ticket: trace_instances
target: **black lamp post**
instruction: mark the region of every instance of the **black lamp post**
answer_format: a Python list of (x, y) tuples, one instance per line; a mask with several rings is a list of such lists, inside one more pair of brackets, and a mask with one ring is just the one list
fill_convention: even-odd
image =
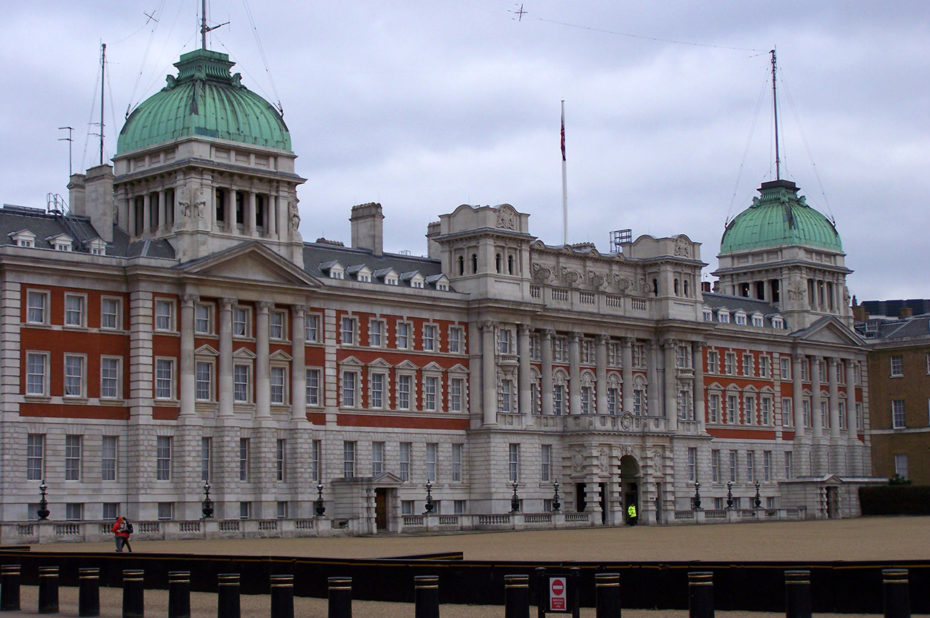
[(554, 480), (554, 495), (552, 504), (552, 508), (553, 512), (559, 512), (561, 507), (559, 492), (559, 484), (558, 480)]
[(430, 479), (427, 479), (426, 486), (427, 493), (425, 506), (425, 510), (426, 514), (432, 513), (434, 507), (434, 503), (431, 494), (432, 483)]
[(727, 500), (726, 502), (727, 506), (727, 510), (731, 510), (733, 505), (732, 486), (732, 481), (727, 481)]
[(212, 518), (214, 511), (213, 502), (210, 497), (210, 493), (211, 486), (209, 481), (205, 480), (203, 485), (204, 497), (202, 504), (202, 511), (203, 519)]
[(520, 508), (520, 504), (519, 499), (517, 492), (518, 483), (515, 479), (513, 482), (512, 480), (513, 494), (511, 500), (511, 513), (515, 513), (519, 512)]
[(324, 485), (319, 481), (317, 485), (318, 495), (317, 499), (315, 502), (315, 512), (318, 517), (322, 517), (324, 515), (325, 511), (324, 503), (322, 495)]
[(761, 505), (760, 488), (760, 483), (757, 479), (755, 482), (755, 494), (754, 503), (755, 509), (759, 509)]
[(47, 491), (48, 487), (43, 479), (40, 484), (39, 488), (40, 492), (40, 501), (37, 513), (39, 520), (47, 520), (49, 516), (50, 512), (48, 508), (47, 495)]
[(695, 485), (695, 494), (693, 500), (693, 509), (697, 511), (697, 510), (701, 510), (701, 497), (699, 492), (700, 488), (700, 482), (696, 480)]

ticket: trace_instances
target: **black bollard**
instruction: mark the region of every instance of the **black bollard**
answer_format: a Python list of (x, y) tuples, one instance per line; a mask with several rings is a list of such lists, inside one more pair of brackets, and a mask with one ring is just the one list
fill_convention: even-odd
[(270, 576), (271, 600), (271, 618), (294, 618), (293, 593), (293, 574), (274, 574)]
[(882, 570), (883, 582), (883, 601), (885, 618), (911, 618), (910, 608), (908, 581), (909, 570), (901, 568), (886, 568)]
[(713, 573), (708, 571), (694, 571), (688, 572), (689, 598), (689, 618), (714, 618), (713, 582)]
[(99, 568), (93, 567), (79, 568), (79, 616), (84, 617), (94, 617), (100, 615), (99, 591)]
[(439, 578), (435, 575), (419, 575), (414, 577), (415, 589), (415, 618), (439, 618)]
[(39, 582), (38, 585), (38, 613), (58, 613), (59, 609), (59, 570), (58, 566), (39, 566), (38, 571)]
[(218, 605), (217, 614), (218, 618), (240, 618), (240, 577), (238, 573), (226, 573), (224, 574), (218, 574)]
[(537, 618), (545, 618), (548, 607), (549, 589), (546, 569), (543, 567), (536, 567), (534, 570), (534, 585), (533, 590), (535, 603), (537, 607)]
[(123, 598), (122, 603), (123, 609), (122, 618), (143, 618), (144, 614), (144, 571), (140, 569), (123, 569)]
[(576, 567), (572, 567), (569, 571), (568, 578), (568, 600), (570, 605), (573, 618), (580, 618), (580, 611), (581, 603), (580, 592), (581, 588), (580, 584), (581, 574), (580, 568)]
[(190, 571), (169, 571), (168, 575), (169, 587), (169, 605), (168, 612), (169, 618), (190, 618), (191, 614), (190, 607)]
[(328, 618), (351, 618), (352, 612), (352, 577), (337, 577), (328, 577)]
[(17, 564), (10, 564), (0, 566), (0, 611), (16, 611), (20, 610), (20, 589), (21, 565)]
[(810, 579), (810, 571), (805, 569), (803, 570), (785, 570), (785, 596), (786, 618), (811, 618), (812, 614)]
[(619, 573), (613, 572), (595, 574), (596, 602), (597, 606), (596, 613), (596, 618), (619, 618), (621, 614), (620, 591), (620, 577)]
[(529, 618), (529, 576), (524, 574), (513, 574), (504, 576), (505, 596), (505, 618)]

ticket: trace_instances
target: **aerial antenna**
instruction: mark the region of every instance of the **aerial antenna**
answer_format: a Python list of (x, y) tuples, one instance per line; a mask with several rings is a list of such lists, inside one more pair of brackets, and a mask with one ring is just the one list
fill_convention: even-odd
[(101, 96), (100, 119), (100, 127), (99, 158), (99, 164), (103, 166), (104, 162), (104, 106), (105, 99), (104, 97), (105, 83), (105, 64), (106, 44), (101, 42)]
[(145, 26), (146, 25), (153, 21), (158, 24), (159, 20), (155, 17), (156, 12), (154, 9), (151, 14), (147, 13), (148, 12), (143, 11), (143, 13), (147, 18)]
[[(519, 6), (519, 9), (510, 12), (515, 16), (513, 19), (521, 23), (523, 16), (527, 14), (527, 11), (524, 10), (524, 5), (522, 2)], [(513, 5), (516, 6), (516, 4)]]
[(206, 15), (206, 0), (202, 0), (201, 5), (201, 27), (202, 49), (207, 50), (206, 36), (208, 33), (230, 23), (228, 21), (214, 26), (207, 26)]
[(59, 130), (67, 130), (68, 132), (67, 137), (58, 138), (58, 141), (66, 141), (70, 144), (68, 146), (69, 154), (69, 180), (73, 173), (72, 168), (72, 147), (73, 141), (72, 137), (73, 127), (69, 126), (59, 127)]
[(775, 149), (776, 180), (780, 180), (780, 157), (779, 148), (778, 125), (777, 105), (776, 86), (776, 53), (775, 49), (770, 50), (772, 71), (772, 87), (773, 99), (774, 121)]

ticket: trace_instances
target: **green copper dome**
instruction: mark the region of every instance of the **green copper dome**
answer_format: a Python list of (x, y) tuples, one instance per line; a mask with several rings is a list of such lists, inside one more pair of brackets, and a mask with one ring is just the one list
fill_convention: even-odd
[(840, 237), (833, 224), (822, 214), (808, 205), (804, 196), (797, 196), (798, 188), (792, 181), (777, 180), (763, 183), (759, 190), (761, 195), (753, 199), (753, 204), (733, 219), (727, 226), (722, 237), (720, 253), (724, 254), (776, 246), (793, 245), (811, 246), (841, 252), (843, 251)]
[(225, 53), (199, 49), (182, 55), (174, 66), (178, 69), (177, 77), (168, 75), (166, 87), (140, 104), (128, 118), (118, 138), (117, 150), (119, 154), (184, 137), (197, 136), (210, 137), (285, 150), (291, 150), (290, 135), (281, 115), (264, 99), (240, 84), (241, 74), (230, 75), (230, 69), (234, 64)]

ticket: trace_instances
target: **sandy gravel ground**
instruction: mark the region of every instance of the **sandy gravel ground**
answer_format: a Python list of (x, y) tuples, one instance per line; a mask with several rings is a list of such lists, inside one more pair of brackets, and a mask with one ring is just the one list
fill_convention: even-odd
[[(930, 517), (872, 517), (837, 521), (769, 522), (694, 526), (601, 528), (578, 530), (453, 534), (426, 536), (391, 536), (336, 538), (157, 541), (132, 540), (135, 552), (318, 557), (371, 558), (461, 550), (468, 560), (594, 561), (761, 560), (885, 560), (930, 559)], [(414, 616), (414, 609), (411, 604), (354, 601), (354, 618)], [(503, 617), (503, 607), (442, 605), (441, 614), (444, 618)], [(242, 616), (268, 617), (271, 613), (269, 596), (241, 596)], [(295, 597), (295, 615), (301, 617), (327, 616), (327, 600)], [(112, 543), (38, 545), (34, 550), (89, 552), (112, 551)], [(193, 616), (216, 616), (216, 596), (210, 593), (191, 593)], [(121, 589), (101, 589), (101, 616), (121, 616)], [(167, 616), (167, 591), (146, 590), (146, 616)], [(686, 617), (687, 611), (622, 610), (625, 618)], [(77, 589), (61, 588), (61, 616), (77, 616)], [(22, 615), (37, 614), (37, 595), (35, 587), (22, 587)], [(717, 611), (716, 615), (725, 618), (770, 618), (785, 614)], [(584, 608), (581, 616), (594, 616), (594, 609)], [(855, 618), (853, 614), (817, 614)]]

